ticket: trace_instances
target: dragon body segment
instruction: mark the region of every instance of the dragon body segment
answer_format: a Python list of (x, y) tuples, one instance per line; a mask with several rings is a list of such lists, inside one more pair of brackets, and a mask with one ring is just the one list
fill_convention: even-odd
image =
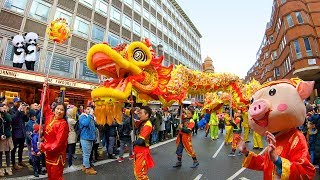
[(168, 67), (162, 66), (163, 56), (157, 57), (148, 39), (145, 39), (140, 42), (138, 41), (128, 44), (121, 44), (113, 48), (106, 44), (97, 44), (91, 47), (87, 55), (87, 65), (90, 70), (99, 75), (103, 75), (108, 78), (102, 85), (91, 92), (92, 98), (96, 105), (95, 112), (98, 124), (111, 124), (115, 120), (121, 123), (122, 107), (124, 101), (126, 103), (131, 94), (137, 95), (137, 100), (145, 103), (151, 100), (160, 100), (164, 106), (169, 106), (176, 102), (181, 103), (188, 94), (203, 94), (220, 90), (233, 92), (233, 97), (238, 101), (244, 103), (250, 102), (243, 91), (244, 86), (238, 76), (228, 73), (205, 73), (192, 70), (180, 65), (173, 70), (173, 64)]

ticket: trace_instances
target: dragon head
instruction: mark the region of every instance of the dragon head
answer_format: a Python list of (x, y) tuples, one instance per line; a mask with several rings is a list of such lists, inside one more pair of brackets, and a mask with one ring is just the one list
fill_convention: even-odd
[[(87, 55), (87, 65), (90, 70), (100, 75), (103, 75), (108, 78), (103, 85), (98, 88), (94, 89), (91, 93), (92, 98), (98, 108), (101, 112), (105, 112), (108, 114), (116, 113), (121, 111), (122, 102), (127, 100), (133, 90), (137, 93), (138, 99), (151, 100), (153, 99), (158, 100), (161, 95), (166, 94), (167, 90), (166, 86), (170, 80), (170, 76), (173, 66), (166, 67), (162, 66), (163, 56), (157, 58), (148, 39), (143, 39), (145, 40), (133, 42), (129, 44), (121, 44), (113, 48), (106, 44), (97, 44), (91, 47)], [(113, 113), (108, 111), (108, 108), (113, 109)], [(107, 119), (107, 123), (112, 120)]]

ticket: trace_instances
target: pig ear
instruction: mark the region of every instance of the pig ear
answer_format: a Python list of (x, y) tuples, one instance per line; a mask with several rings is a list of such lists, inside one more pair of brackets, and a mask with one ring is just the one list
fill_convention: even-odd
[(311, 94), (313, 90), (315, 82), (313, 81), (301, 81), (297, 86), (296, 88), (301, 98), (301, 99), (305, 99), (309, 97)]

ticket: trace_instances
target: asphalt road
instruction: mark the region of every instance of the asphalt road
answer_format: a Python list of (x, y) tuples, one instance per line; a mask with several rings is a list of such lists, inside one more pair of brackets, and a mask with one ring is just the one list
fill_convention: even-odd
[[(244, 156), (227, 157), (231, 150), (231, 145), (227, 146), (222, 145), (224, 137), (224, 134), (219, 134), (220, 139), (213, 141), (204, 137), (204, 132), (200, 131), (198, 135), (193, 137), (193, 143), (200, 165), (195, 169), (189, 168), (192, 164), (192, 159), (184, 152), (182, 160), (183, 166), (178, 169), (172, 167), (176, 161), (175, 149), (176, 151), (175, 140), (151, 149), (152, 156), (156, 164), (154, 168), (150, 169), (149, 174), (149, 178), (152, 180), (207, 180), (205, 179), (224, 180), (229, 178), (234, 179), (249, 179), (254, 180), (263, 179), (262, 172), (254, 171), (246, 169), (236, 176), (232, 176), (242, 168), (241, 164)], [(116, 161), (106, 160), (98, 163), (94, 168), (99, 173), (96, 175), (86, 175), (81, 170), (64, 174), (65, 179), (69, 180), (80, 180), (85, 179), (91, 180), (104, 179), (121, 180), (134, 179), (133, 168), (133, 162), (126, 158), (124, 162), (120, 163)], [(252, 143), (248, 143), (249, 149), (252, 149)], [(222, 148), (217, 155), (216, 153), (220, 146)], [(313, 179), (319, 179), (318, 175)], [(256, 153), (260, 152), (258, 149)], [(216, 154), (215, 158), (212, 157)], [(26, 178), (25, 176), (20, 179)]]

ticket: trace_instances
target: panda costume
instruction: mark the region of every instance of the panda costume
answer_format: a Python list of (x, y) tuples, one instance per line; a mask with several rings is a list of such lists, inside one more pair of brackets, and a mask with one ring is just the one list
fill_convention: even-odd
[(27, 70), (31, 70), (34, 71), (34, 68), (35, 62), (37, 59), (37, 55), (38, 47), (37, 49), (38, 34), (37, 34), (33, 32), (28, 32), (30, 33), (25, 33), (25, 50), (26, 54), (25, 58), (25, 62)]
[(25, 51), (24, 46), (25, 40), (23, 36), (21, 35), (11, 36), (12, 42), (12, 44), (14, 48), (13, 65), (13, 67), (22, 68), (23, 64), (25, 60)]

